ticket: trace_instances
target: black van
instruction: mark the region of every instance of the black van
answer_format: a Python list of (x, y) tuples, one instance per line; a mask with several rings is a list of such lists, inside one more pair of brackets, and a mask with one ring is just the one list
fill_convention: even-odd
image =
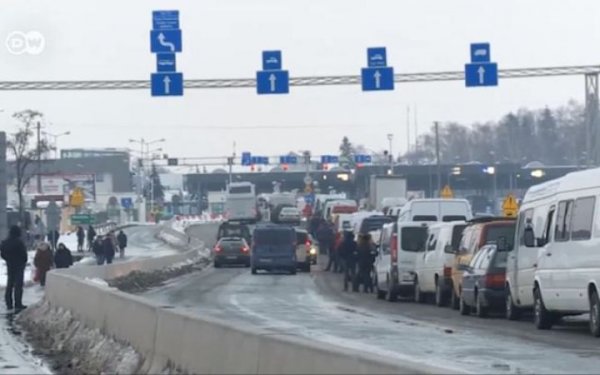
[(292, 274), (296, 274), (297, 261), (296, 256), (296, 233), (293, 227), (284, 225), (264, 224), (256, 227), (253, 232), (252, 238), (251, 267), (252, 274), (256, 274), (258, 270), (264, 270), (268, 271), (277, 270), (285, 270)]

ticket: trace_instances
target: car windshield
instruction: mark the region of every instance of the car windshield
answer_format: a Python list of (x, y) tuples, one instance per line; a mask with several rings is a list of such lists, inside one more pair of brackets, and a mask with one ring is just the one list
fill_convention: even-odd
[(453, 227), (452, 236), (451, 242), (452, 252), (457, 252), (459, 249), (459, 247), (464, 229), (465, 227), (466, 229), (466, 224), (462, 225), (456, 225)]
[(256, 245), (283, 245), (292, 244), (296, 238), (291, 230), (278, 230), (259, 230), (255, 231), (254, 240)]
[(433, 215), (417, 215), (413, 216), (413, 221), (420, 222), (433, 222), (437, 221), (437, 216)]
[(465, 221), (466, 219), (467, 218), (463, 215), (445, 215), (444, 217), (443, 215), (442, 221), (446, 222), (457, 221)]
[(245, 245), (243, 241), (242, 240), (230, 239), (224, 239), (226, 240), (221, 240), (219, 243), (220, 246), (226, 249), (236, 248), (240, 248), (244, 246)]
[(401, 249), (405, 251), (414, 252), (418, 252), (424, 250), (425, 244), (427, 237), (428, 232), (426, 227), (407, 227), (401, 229)]
[(384, 225), (393, 221), (392, 217), (386, 216), (379, 216), (375, 217), (369, 217), (363, 220), (360, 230), (361, 233), (367, 233), (371, 231), (380, 230)]

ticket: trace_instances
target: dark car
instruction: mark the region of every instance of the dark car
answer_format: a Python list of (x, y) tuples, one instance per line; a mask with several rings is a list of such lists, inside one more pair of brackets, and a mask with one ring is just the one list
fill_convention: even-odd
[(213, 257), (214, 267), (218, 268), (225, 264), (231, 264), (243, 265), (249, 268), (251, 261), (250, 248), (244, 238), (236, 237), (224, 237), (218, 241), (213, 250)]
[(470, 314), (472, 310), (480, 317), (485, 317), (490, 310), (500, 310), (504, 308), (505, 298), (505, 278), (508, 254), (508, 250), (500, 239), (499, 244), (491, 243), (483, 246), (473, 258), (463, 274), (462, 288), (459, 305), (459, 309), (462, 315), (466, 315)]
[(251, 234), (250, 229), (248, 225), (244, 223), (236, 221), (227, 221), (220, 224), (218, 229), (217, 240), (224, 238), (229, 237), (243, 238), (246, 242), (251, 243)]
[(359, 230), (359, 234), (367, 234), (371, 231), (381, 230), (384, 224), (393, 222), (395, 220), (391, 216), (379, 215), (374, 215), (366, 218), (362, 220)]
[(252, 252), (251, 259), (252, 274), (256, 274), (258, 270), (264, 270), (268, 271), (279, 270), (287, 271), (291, 274), (296, 274), (297, 263), (296, 252), (296, 245), (297, 241), (295, 229), (291, 226), (270, 224), (256, 226), (253, 232)]

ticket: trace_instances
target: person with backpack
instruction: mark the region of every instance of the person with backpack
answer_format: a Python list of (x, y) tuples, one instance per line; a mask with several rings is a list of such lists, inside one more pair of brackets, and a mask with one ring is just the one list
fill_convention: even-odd
[(103, 254), (107, 264), (112, 264), (115, 254), (115, 245), (114, 234), (112, 233), (107, 234), (109, 235), (104, 236), (104, 238), (102, 242)]
[(348, 285), (351, 284), (353, 291), (358, 291), (358, 287), (356, 275), (357, 256), (358, 258), (357, 249), (357, 245), (354, 239), (353, 233), (349, 231), (344, 232), (344, 239), (341, 244), (339, 251), (340, 251), (340, 258), (342, 259), (344, 268), (344, 291), (348, 291)]
[(57, 269), (62, 268), (69, 268), (73, 264), (73, 260), (71, 252), (64, 243), (60, 243), (56, 251), (54, 258), (54, 262)]
[(376, 256), (376, 250), (370, 234), (363, 234), (359, 236), (359, 240), (357, 246), (358, 281), (358, 283), (363, 285), (363, 291), (371, 293), (373, 292), (373, 281), (371, 275)]
[[(120, 230), (118, 235), (117, 236), (118, 247), (119, 247), (120, 258), (124, 258), (125, 248), (127, 247), (127, 243), (128, 239), (126, 234), (125, 234), (123, 230)], [(190, 241), (189, 242), (190, 237), (188, 235), (188, 245)]]
[(7, 268), (7, 280), (5, 292), (5, 302), (8, 310), (15, 308), (19, 310), (26, 308), (22, 303), (24, 277), (24, 273), (28, 258), (27, 251), (24, 243), (21, 238), (21, 229), (16, 225), (10, 227), (8, 238), (3, 241), (0, 245), (0, 257), (5, 260)]
[(78, 226), (76, 233), (77, 239), (77, 252), (83, 252), (83, 248), (85, 239), (85, 232), (82, 226)]

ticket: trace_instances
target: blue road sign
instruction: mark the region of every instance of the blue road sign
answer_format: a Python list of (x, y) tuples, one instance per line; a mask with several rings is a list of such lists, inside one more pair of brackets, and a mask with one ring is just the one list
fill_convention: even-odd
[(183, 96), (183, 73), (153, 73), (151, 76), (151, 96)]
[(175, 10), (169, 11), (153, 11), (152, 15), (153, 17), (153, 29), (158, 30), (170, 30), (179, 29), (179, 11)]
[(379, 47), (375, 48), (367, 48), (368, 62), (368, 67), (383, 67), (387, 66), (387, 62), (386, 49), (385, 47)]
[(241, 165), (245, 166), (249, 166), (252, 164), (252, 160), (251, 153), (249, 152), (242, 152), (241, 157)]
[(305, 203), (312, 206), (314, 204), (315, 200), (315, 195), (313, 194), (308, 194), (304, 196)]
[(259, 164), (259, 157), (253, 156), (252, 155), (250, 161), (251, 165), (254, 165)]
[(271, 70), (267, 71), (258, 71), (256, 75), (257, 87), (257, 94), (285, 94), (289, 93), (289, 72), (284, 70)]
[(182, 35), (181, 30), (177, 29), (177, 30), (150, 30), (151, 48), (151, 52), (156, 53), (173, 53), (182, 51)]
[(176, 70), (176, 59), (175, 54), (167, 53), (169, 54), (157, 54), (157, 71), (160, 72), (175, 72)]
[(465, 81), (466, 87), (498, 86), (498, 69), (496, 63), (473, 63), (471, 64), (465, 64)]
[(394, 90), (394, 72), (392, 67), (383, 67), (381, 68), (363, 68), (361, 72), (362, 84), (362, 91), (373, 91)]
[(490, 43), (474, 43), (470, 45), (471, 53), (471, 62), (475, 63), (476, 62), (491, 62), (490, 49)]
[(285, 156), (281, 156), (280, 159), (280, 164), (297, 164), (297, 157), (292, 155), (287, 155)]
[(260, 157), (260, 164), (264, 165), (268, 165), (269, 163), (269, 158), (267, 157)]
[(330, 155), (324, 155), (322, 156), (321, 157), (321, 163), (324, 164), (334, 164), (339, 162), (339, 158), (338, 156)]
[(262, 55), (263, 61), (263, 70), (282, 70), (282, 56), (281, 51), (263, 51)]
[(355, 162), (360, 164), (365, 163), (370, 163), (372, 162), (372, 158), (370, 155), (366, 155), (358, 154), (360, 155), (355, 155)]
[(121, 206), (126, 209), (134, 208), (133, 207), (133, 199), (128, 197), (123, 197), (125, 198), (121, 198), (120, 203), (121, 201)]

